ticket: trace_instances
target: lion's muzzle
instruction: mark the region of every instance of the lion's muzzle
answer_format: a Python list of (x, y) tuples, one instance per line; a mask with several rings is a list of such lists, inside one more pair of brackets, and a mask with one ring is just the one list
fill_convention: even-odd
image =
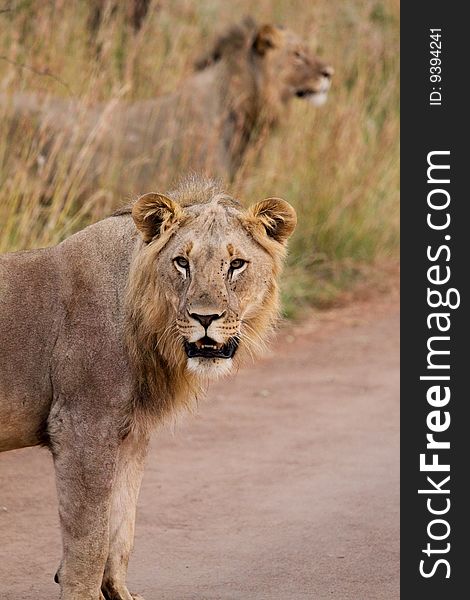
[(316, 106), (320, 106), (326, 102), (331, 85), (331, 81), (334, 71), (332, 67), (326, 65), (321, 67), (320, 74), (316, 77), (314, 82), (310, 85), (306, 85), (299, 88), (295, 91), (295, 95), (299, 98), (305, 99)]

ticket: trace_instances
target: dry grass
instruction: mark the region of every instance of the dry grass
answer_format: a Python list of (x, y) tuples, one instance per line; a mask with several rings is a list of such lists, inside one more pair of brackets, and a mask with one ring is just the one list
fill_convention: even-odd
[[(172, 90), (190, 72), (195, 53), (205, 48), (216, 30), (251, 13), (259, 22), (281, 22), (311, 40), (311, 45), (335, 67), (334, 85), (327, 105), (318, 110), (294, 100), (289, 118), (266, 143), (260, 160), (249, 156), (234, 186), (235, 193), (247, 203), (268, 195), (283, 196), (295, 206), (301, 218), (291, 248), (285, 291), (288, 314), (304, 304), (328, 305), (371, 266), (398, 260), (399, 114), (399, 0), (317, 0), (309, 4), (298, 0), (262, 0), (255, 5), (251, 2), (168, 0), (154, 1), (141, 31), (135, 36), (119, 12), (107, 19), (93, 40), (86, 25), (90, 3), (61, 0), (19, 0), (7, 3), (5, 12), (0, 12), (0, 221), (1, 225), (0, 252), (54, 244), (77, 229), (110, 213), (111, 208), (124, 200), (113, 190), (113, 176), (121, 165), (113, 162), (96, 190), (83, 201), (84, 177), (92, 159), (99, 128), (85, 141), (77, 160), (57, 138), (40, 175), (33, 169), (44, 142), (41, 131), (20, 127), (14, 131), (6, 125), (11, 109), (6, 99), (9, 93), (25, 90), (78, 99), (85, 107), (104, 101), (109, 103), (110, 111), (116, 99), (149, 98)], [(156, 176), (156, 184), (173, 176), (170, 164), (167, 171)], [(46, 192), (51, 198), (47, 207), (42, 200)]]

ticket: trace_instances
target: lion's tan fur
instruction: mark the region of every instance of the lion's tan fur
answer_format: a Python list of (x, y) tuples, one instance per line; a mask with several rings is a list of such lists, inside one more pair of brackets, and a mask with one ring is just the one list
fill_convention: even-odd
[[(193, 177), (166, 195), (148, 194), (138, 199), (134, 206), (81, 231), (53, 248), (0, 256), (0, 451), (41, 444), (49, 446), (54, 458), (63, 542), (63, 560), (57, 574), (62, 600), (131, 600), (125, 579), (133, 537), (136, 504), (150, 430), (165, 417), (188, 405), (210, 378), (226, 372), (246, 355), (259, 353), (279, 314), (278, 279), (288, 238), (295, 226), (295, 212), (284, 200), (269, 198), (245, 209), (208, 179)], [(188, 268), (174, 262), (186, 253)]]

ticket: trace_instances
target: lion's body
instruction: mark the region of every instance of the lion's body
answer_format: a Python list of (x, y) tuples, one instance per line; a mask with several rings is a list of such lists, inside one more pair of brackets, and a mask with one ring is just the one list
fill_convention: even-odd
[[(227, 153), (217, 136), (218, 103), (214, 91), (214, 81), (209, 72), (196, 74), (182, 84), (177, 92), (151, 99), (128, 103), (124, 101), (113, 101), (90, 107), (84, 106), (80, 102), (38, 97), (32, 94), (18, 94), (13, 98), (14, 114), (11, 120), (13, 132), (32, 125), (37, 132), (35, 137), (41, 141), (41, 162), (56, 160), (57, 152), (73, 166), (82, 153), (81, 161), (89, 167), (82, 176), (87, 190), (103, 181), (126, 194), (155, 185), (155, 181), (173, 177), (175, 173), (185, 170), (203, 171), (214, 174), (225, 175), (229, 172), (229, 161)], [(210, 84), (206, 87), (202, 83), (206, 81)]]
[[(193, 177), (172, 193), (171, 199), (154, 193), (141, 197), (133, 208), (92, 225), (53, 248), (0, 256), (0, 451), (42, 444), (49, 447), (54, 457), (65, 556), (58, 574), (64, 600), (132, 600), (125, 584), (128, 558), (132, 547), (135, 509), (149, 432), (164, 417), (191, 401), (191, 394), (208, 379), (228, 370), (239, 345), (237, 358), (254, 336), (257, 347), (277, 320), (277, 282), (286, 240), (295, 225), (295, 215), (287, 203), (278, 199), (264, 200), (247, 211), (208, 180)], [(187, 268), (175, 263), (184, 261), (181, 255), (186, 254)]]
[(258, 31), (255, 25), (248, 27), (234, 27), (217, 41), (212, 53), (202, 60), (203, 67), (182, 82), (175, 92), (152, 99), (133, 102), (115, 101), (89, 108), (77, 102), (54, 99), (40, 99), (30, 94), (17, 95), (12, 100), (15, 116), (13, 121), (34, 118), (48, 140), (44, 151), (53, 155), (52, 147), (57, 144), (85, 154), (82, 160), (90, 164), (85, 177), (95, 181), (112, 171), (113, 184), (121, 192), (128, 193), (160, 183), (164, 172), (170, 179), (183, 169), (204, 172), (209, 176), (234, 177), (246, 154), (249, 145), (261, 138), (277, 123), (292, 98), (299, 95), (324, 101), (329, 88), (332, 69), (313, 56), (293, 33), (265, 26)]
[[(135, 228), (130, 217), (115, 217), (100, 222), (73, 236), (57, 247), (6, 255), (0, 258), (0, 330), (2, 334), (0, 350), (0, 424), (0, 451), (47, 442), (49, 412), (65, 398), (70, 402), (80, 393), (87, 370), (93, 366), (93, 382), (96, 396), (108, 380), (118, 392), (120, 381), (129, 380), (125, 358), (122, 333), (125, 290), (133, 246), (136, 242)], [(112, 400), (118, 407), (118, 397)]]

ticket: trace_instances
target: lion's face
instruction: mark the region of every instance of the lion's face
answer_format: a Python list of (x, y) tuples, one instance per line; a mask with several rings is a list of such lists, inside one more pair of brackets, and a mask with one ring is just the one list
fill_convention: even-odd
[(171, 332), (165, 335), (173, 335), (184, 352), (188, 370), (206, 378), (213, 378), (230, 371), (234, 358), (245, 351), (254, 354), (264, 335), (277, 315), (277, 287), (276, 282), (285, 243), (295, 225), (295, 213), (287, 203), (279, 199), (266, 200), (245, 211), (226, 195), (217, 194), (208, 202), (183, 207), (166, 197), (154, 194), (140, 198), (133, 212), (137, 226), (149, 236), (154, 232), (148, 230), (152, 211), (163, 203), (166, 216), (160, 214), (161, 223), (156, 239), (153, 235), (149, 244), (159, 244), (160, 248), (155, 257), (156, 286), (164, 291), (167, 305), (172, 307)]
[(253, 48), (258, 57), (259, 68), (265, 77), (266, 83), (276, 86), (282, 101), (286, 102), (293, 97), (301, 98), (310, 102), (315, 105), (320, 105), (326, 102), (331, 83), (333, 68), (325, 62), (319, 59), (297, 35), (286, 29), (270, 25), (265, 25), (259, 29), (253, 44)]
[(169, 300), (176, 306), (176, 324), (184, 346), (190, 370), (207, 374), (217, 374), (229, 370), (241, 340), (250, 316), (261, 310), (273, 276), (273, 258), (252, 240), (239, 221), (240, 212), (217, 202), (187, 208), (188, 220), (181, 227), (178, 236), (171, 239), (158, 258), (157, 269), (168, 271), (167, 279)]

